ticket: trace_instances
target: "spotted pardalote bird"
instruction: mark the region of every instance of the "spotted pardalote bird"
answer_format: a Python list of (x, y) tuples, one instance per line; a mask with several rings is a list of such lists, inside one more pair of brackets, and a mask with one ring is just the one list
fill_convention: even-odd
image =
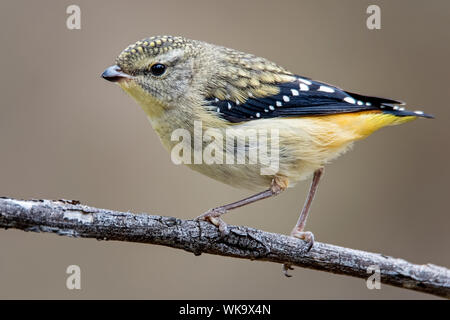
[[(224, 47), (180, 37), (157, 36), (141, 40), (127, 47), (116, 59), (116, 64), (106, 69), (101, 77), (118, 84), (142, 107), (165, 148), (170, 151), (180, 142), (172, 137), (174, 131), (181, 128), (194, 135), (195, 122), (200, 122), (202, 132), (212, 129), (226, 136), (226, 131), (231, 130), (238, 135), (246, 130), (276, 130), (278, 146), (278, 170), (270, 174), (261, 174), (261, 163), (193, 163), (187, 164), (190, 168), (229, 185), (259, 191), (259, 193), (239, 201), (209, 210), (199, 217), (213, 223), (226, 233), (226, 224), (220, 217), (230, 210), (276, 195), (300, 181), (312, 177), (312, 183), (303, 209), (291, 235), (308, 241), (312, 247), (314, 239), (313, 233), (304, 230), (306, 219), (325, 164), (345, 152), (353, 142), (364, 138), (382, 127), (404, 123), (420, 117), (432, 117), (420, 111), (407, 111), (400, 101), (352, 93), (331, 85), (294, 74), (263, 58)], [(216, 144), (214, 150), (224, 156), (250, 150), (249, 143), (229, 145), (215, 139), (207, 143)], [(188, 146), (194, 154), (194, 145), (189, 141)], [(270, 136), (267, 143), (275, 142)], [(203, 148), (208, 144), (202, 141)], [(285, 265), (284, 271), (290, 267)]]

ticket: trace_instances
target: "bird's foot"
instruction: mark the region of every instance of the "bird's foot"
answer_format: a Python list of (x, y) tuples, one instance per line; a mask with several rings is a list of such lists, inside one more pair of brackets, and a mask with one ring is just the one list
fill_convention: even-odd
[(227, 210), (222, 207), (217, 207), (208, 210), (199, 216), (195, 219), (196, 221), (201, 220), (207, 220), (211, 217), (215, 217), (213, 218), (219, 217), (227, 212)]
[[(314, 244), (314, 235), (312, 232), (308, 231), (302, 231), (294, 230), (291, 232), (291, 236), (297, 238), (301, 239), (307, 242), (308, 244), (307, 250), (306, 253), (310, 251)], [(290, 271), (288, 270), (293, 270), (293, 267), (289, 264), (283, 264), (282, 269), (283, 274), (287, 277), (291, 277), (293, 276), (288, 273)]]
[(312, 232), (308, 231), (300, 231), (294, 230), (291, 232), (291, 236), (305, 241), (309, 244), (308, 245), (306, 252), (309, 252), (312, 248), (314, 244), (314, 235)]
[(218, 227), (219, 230), (222, 236), (225, 236), (229, 234), (229, 232), (228, 225), (219, 217), (224, 214), (228, 211), (220, 207), (219, 207), (217, 208), (210, 209), (201, 215), (196, 218), (195, 221), (204, 220), (204, 221), (208, 221), (212, 224)]

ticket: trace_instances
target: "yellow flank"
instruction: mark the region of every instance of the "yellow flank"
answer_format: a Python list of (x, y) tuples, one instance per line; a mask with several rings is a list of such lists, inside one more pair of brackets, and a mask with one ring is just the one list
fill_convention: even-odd
[(402, 124), (416, 119), (418, 117), (412, 116), (405, 116), (401, 117), (375, 110), (376, 111), (367, 111), (352, 113), (347, 113), (331, 115), (310, 117), (311, 118), (315, 118), (319, 121), (329, 122), (339, 126), (340, 128), (345, 129), (354, 133), (354, 140), (357, 140), (365, 138), (377, 130), (384, 127), (393, 125)]

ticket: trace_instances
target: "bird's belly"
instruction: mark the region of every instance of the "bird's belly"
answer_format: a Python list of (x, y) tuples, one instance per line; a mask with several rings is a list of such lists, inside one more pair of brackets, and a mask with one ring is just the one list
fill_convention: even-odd
[[(221, 134), (222, 139), (204, 140), (200, 143), (202, 152), (201, 161), (195, 161), (194, 156), (196, 152), (194, 140), (185, 141), (185, 148), (190, 150), (190, 161), (186, 165), (196, 171), (214, 179), (236, 187), (255, 190), (259, 190), (267, 188), (274, 177), (280, 177), (287, 178), (290, 187), (294, 186), (297, 182), (308, 178), (317, 170), (349, 149), (353, 141), (363, 138), (376, 129), (372, 124), (372, 116), (367, 114), (341, 114), (339, 115), (292, 118), (260, 119), (222, 128), (212, 128)], [(258, 140), (265, 135), (267, 149), (266, 154), (270, 153), (269, 162), (263, 161), (259, 157), (261, 150)], [(172, 152), (175, 145), (180, 143), (176, 138), (174, 142), (167, 136), (161, 139), (168, 150)], [(219, 156), (215, 158), (216, 162), (206, 161), (204, 152), (208, 147), (216, 150), (214, 154)], [(258, 143), (249, 148), (249, 130), (257, 133)], [(230, 131), (236, 139), (232, 148), (228, 145), (226, 140)], [(250, 151), (255, 151), (258, 157), (257, 161), (250, 161)], [(237, 141), (239, 137), (248, 142), (243, 147), (238, 145)], [(244, 154), (244, 162), (238, 163), (237, 158), (238, 153)], [(209, 128), (203, 124), (202, 130), (203, 136)], [(234, 162), (227, 161), (229, 155), (234, 155)], [(192, 133), (195, 127), (191, 126), (186, 129)], [(275, 156), (267, 150), (276, 150)], [(157, 132), (161, 135), (161, 130), (157, 130)], [(171, 130), (163, 130), (167, 133)]]
[[(254, 190), (260, 190), (268, 187), (273, 178), (278, 177), (287, 178), (290, 187), (294, 186), (297, 182), (308, 178), (318, 169), (347, 150), (352, 141), (356, 140), (357, 136), (352, 130), (344, 129), (338, 124), (329, 123), (325, 124), (323, 118), (316, 117), (312, 118), (303, 118), (289, 119), (285, 118), (271, 119), (263, 119), (244, 123), (220, 130), (224, 139), (216, 149), (223, 150), (218, 158), (222, 160), (220, 164), (208, 164), (203, 162), (198, 164), (188, 164), (190, 168), (214, 179), (236, 187)], [(247, 143), (239, 147), (236, 139), (233, 148), (226, 147), (227, 143), (226, 138), (231, 130), (233, 137), (239, 137)], [(249, 146), (250, 132), (256, 133), (257, 140), (253, 148)], [(236, 156), (240, 153), (246, 154), (244, 163), (236, 163)], [(226, 162), (230, 154), (235, 156), (235, 162)], [(256, 154), (257, 160), (251, 163), (252, 156), (250, 154), (253, 150)], [(265, 145), (266, 149), (261, 148)]]
[(262, 175), (259, 166), (247, 164), (214, 164), (210, 165), (204, 164), (188, 164), (188, 167), (211, 178), (234, 187), (258, 191), (263, 189), (267, 189), (273, 179), (273, 175)]

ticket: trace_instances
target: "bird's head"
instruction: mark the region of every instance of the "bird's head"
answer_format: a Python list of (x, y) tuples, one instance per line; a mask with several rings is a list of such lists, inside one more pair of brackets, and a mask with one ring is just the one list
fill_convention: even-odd
[(141, 105), (156, 104), (168, 108), (179, 105), (180, 101), (189, 99), (193, 87), (201, 87), (206, 75), (195, 70), (206, 70), (200, 65), (202, 60), (200, 56), (204, 48), (202, 43), (180, 37), (164, 36), (158, 36), (141, 40), (127, 47), (116, 59), (116, 64), (106, 69), (101, 76), (105, 79), (117, 83)]

